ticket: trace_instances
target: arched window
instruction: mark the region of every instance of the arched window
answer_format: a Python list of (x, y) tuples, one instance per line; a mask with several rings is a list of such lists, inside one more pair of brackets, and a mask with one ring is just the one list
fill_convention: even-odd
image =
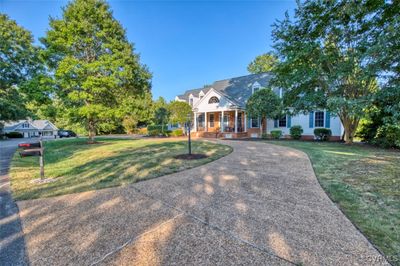
[(215, 96), (214, 96), (210, 98), (208, 102), (209, 104), (218, 103), (219, 103), (219, 99)]

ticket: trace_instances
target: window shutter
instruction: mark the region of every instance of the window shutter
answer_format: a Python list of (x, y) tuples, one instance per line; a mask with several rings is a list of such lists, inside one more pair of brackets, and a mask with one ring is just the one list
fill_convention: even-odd
[(278, 126), (278, 121), (276, 118), (274, 121), (274, 127), (277, 128)]
[(248, 115), (247, 120), (247, 127), (248, 129), (251, 128), (251, 119)]
[(330, 128), (330, 112), (328, 111), (326, 111), (325, 116), (325, 126), (326, 128)]
[(314, 120), (314, 113), (312, 110), (309, 114), (309, 127), (312, 128), (315, 126), (313, 124)]
[(289, 115), (287, 115), (287, 128), (290, 128), (291, 126), (291, 116)]

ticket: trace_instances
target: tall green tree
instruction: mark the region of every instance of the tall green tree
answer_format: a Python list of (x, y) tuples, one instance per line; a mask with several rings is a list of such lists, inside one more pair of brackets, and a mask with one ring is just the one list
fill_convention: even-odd
[(155, 122), (159, 125), (161, 125), (161, 130), (163, 134), (164, 132), (164, 128), (167, 123), (168, 123), (170, 114), (167, 108), (163, 107), (160, 107), (156, 109), (154, 116)]
[(367, 49), (368, 59), (371, 63), (371, 68), (378, 73), (382, 85), (382, 89), (375, 98), (374, 105), (380, 109), (378, 117), (382, 117), (384, 123), (400, 124), (400, 34), (400, 2), (398, 0), (394, 1), (373, 1), (368, 7), (365, 12), (367, 16), (373, 18), (366, 22), (369, 30), (363, 39), (367, 45)]
[(89, 141), (93, 142), (96, 133), (100, 124), (115, 119), (121, 99), (142, 93), (150, 90), (150, 81), (151, 75), (145, 66), (140, 63), (139, 55), (134, 52), (134, 45), (127, 40), (125, 31), (118, 21), (114, 18), (109, 6), (104, 0), (76, 0), (70, 2), (63, 10), (62, 19), (50, 18), (50, 27), (45, 37), (41, 40), (46, 49), (46, 57), (49, 67), (54, 73), (55, 82), (57, 86), (57, 94), (65, 106), (75, 118), (86, 126), (89, 133)]
[(144, 93), (139, 95), (128, 97), (122, 100), (122, 104), (120, 105), (119, 116), (122, 120), (123, 127), (127, 133), (133, 133), (136, 129), (139, 123), (146, 124), (150, 123), (153, 117), (153, 104), (152, 97), (151, 93)]
[(364, 21), (365, 26), (367, 33), (362, 40), (366, 43), (368, 58), (371, 63), (372, 67), (375, 71), (379, 71), (379, 75), (383, 83), (389, 87), (397, 86), (395, 87), (400, 88), (400, 16), (400, 2), (397, 0), (393, 1), (368, 1), (364, 8), (358, 11), (360, 16), (369, 17), (370, 19)]
[(187, 102), (177, 101), (173, 101), (169, 103), (168, 108), (168, 109), (170, 113), (170, 122), (174, 124), (178, 123), (182, 125), (188, 121), (192, 115), (193, 114), (192, 109), (192, 108)]
[(41, 85), (37, 83), (43, 77), (39, 77), (41, 68), (39, 57), (39, 49), (33, 45), (33, 37), (31, 33), (20, 26), (6, 15), (0, 13), (0, 121), (5, 121), (26, 118), (29, 112), (26, 107), (26, 103), (32, 100), (40, 101), (47, 97), (41, 90)]
[(267, 118), (277, 118), (281, 116), (283, 112), (283, 108), (282, 101), (270, 88), (262, 88), (254, 93), (248, 100), (246, 104), (246, 111), (249, 117), (259, 117), (261, 121), (260, 129), (260, 133), (263, 134), (263, 121), (266, 121)]
[(326, 109), (339, 117), (344, 127), (346, 143), (352, 143), (354, 134), (365, 109), (371, 104), (372, 97), (377, 90), (376, 74), (369, 67), (369, 63), (366, 56), (366, 45), (363, 39), (366, 33), (365, 22), (366, 18), (365, 13), (367, 6), (364, 1), (311, 1), (299, 2), (292, 21), (287, 14), (284, 20), (275, 24), (273, 34), (275, 43), (274, 47), (279, 57), (279, 62), (275, 69), (274, 85), (285, 89), (285, 102), (288, 106), (293, 107), (295, 112), (306, 112), (318, 108)]
[(274, 67), (278, 61), (276, 56), (271, 53), (266, 53), (256, 57), (248, 66), (247, 69), (249, 72), (255, 74), (272, 71)]

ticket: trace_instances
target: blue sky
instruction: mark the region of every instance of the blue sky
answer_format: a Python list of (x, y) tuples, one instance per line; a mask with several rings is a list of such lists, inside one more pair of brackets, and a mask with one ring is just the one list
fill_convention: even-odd
[[(271, 37), (272, 24), (278, 19), (282, 19), (287, 9), (291, 14), (295, 6), (295, 1), (159, 1), (111, 0), (109, 2), (115, 16), (127, 30), (129, 41), (135, 43), (136, 51), (141, 54), (141, 61), (147, 65), (153, 74), (153, 98), (162, 96), (169, 100), (174, 99), (175, 95), (183, 93), (187, 89), (198, 88), (217, 80), (248, 74), (247, 65), (254, 57), (271, 49), (272, 42)], [(0, 0), (0, 12), (7, 14), (18, 23), (32, 32), (36, 40), (43, 35), (48, 27), (48, 17), (61, 17), (61, 7), (66, 5), (67, 1), (59, 0)]]

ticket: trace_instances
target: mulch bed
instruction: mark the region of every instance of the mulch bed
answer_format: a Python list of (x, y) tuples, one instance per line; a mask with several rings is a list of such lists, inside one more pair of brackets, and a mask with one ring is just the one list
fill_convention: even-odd
[(174, 156), (175, 159), (190, 160), (203, 159), (208, 157), (207, 155), (203, 154), (181, 154)]

